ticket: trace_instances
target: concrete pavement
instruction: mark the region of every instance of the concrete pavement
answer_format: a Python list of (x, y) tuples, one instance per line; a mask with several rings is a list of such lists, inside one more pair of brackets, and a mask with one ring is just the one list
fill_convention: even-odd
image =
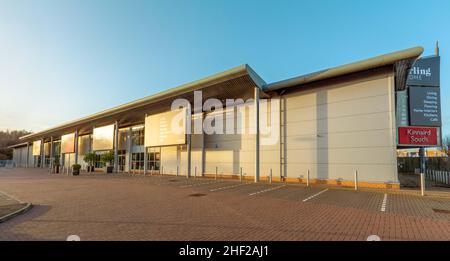
[(300, 185), (258, 184), (205, 179), (188, 179), (184, 177), (111, 175), (82, 175), (77, 177), (51, 174), (41, 169), (0, 169), (0, 190), (24, 201), (33, 203), (34, 208), (26, 213), (0, 225), (0, 240), (64, 240), (70, 235), (78, 235), (83, 240), (366, 240), (369, 235), (378, 235), (383, 240), (450, 240), (450, 200), (445, 198), (421, 197), (383, 192), (342, 190), (319, 187), (308, 188)]

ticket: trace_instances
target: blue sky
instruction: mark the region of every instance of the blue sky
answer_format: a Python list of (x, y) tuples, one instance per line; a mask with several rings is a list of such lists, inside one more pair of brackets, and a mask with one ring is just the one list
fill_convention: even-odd
[(450, 1), (399, 1), (366, 0), (290, 1), (177, 0), (141, 1), (38, 1), (0, 0), (0, 129), (24, 129), (36, 131), (127, 102), (246, 63), (250, 64), (267, 83), (386, 53), (419, 45), (425, 47), (425, 55), (433, 54), (436, 40), (440, 41), (442, 61), (441, 79), (444, 132), (450, 134), (450, 79), (449, 75), (450, 25)]

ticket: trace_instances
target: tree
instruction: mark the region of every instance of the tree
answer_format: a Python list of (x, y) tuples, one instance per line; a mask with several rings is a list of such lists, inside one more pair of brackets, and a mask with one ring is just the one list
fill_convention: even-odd
[(90, 166), (93, 166), (95, 161), (96, 155), (95, 153), (90, 152), (85, 155), (84, 156), (83, 160)]
[(448, 158), (449, 156), (450, 158), (450, 135), (446, 136), (443, 140), (443, 142), (442, 147)]
[(100, 160), (108, 166), (111, 166), (115, 159), (115, 157), (114, 153), (110, 152), (106, 152), (108, 153), (103, 154), (100, 156)]
[(17, 130), (9, 131), (11, 130), (8, 130), (4, 131), (0, 131), (0, 160), (12, 159), (12, 150), (7, 147), (18, 143), (19, 143), (19, 138), (26, 135), (30, 134), (31, 132), (23, 130)]

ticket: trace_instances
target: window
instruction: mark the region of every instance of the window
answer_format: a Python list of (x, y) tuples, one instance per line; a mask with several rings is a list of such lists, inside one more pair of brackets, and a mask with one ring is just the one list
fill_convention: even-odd
[(134, 170), (143, 170), (144, 168), (144, 153), (132, 153), (131, 169)]
[(158, 146), (157, 148), (148, 148), (147, 161), (147, 167), (148, 171), (150, 171), (159, 172), (160, 168), (160, 162), (161, 150)]
[(119, 150), (118, 153), (118, 170), (119, 172), (123, 172), (125, 171), (126, 155), (126, 150)]
[(49, 155), (46, 155), (45, 158), (45, 166), (50, 166), (51, 159)]
[(95, 160), (94, 164), (95, 168), (102, 168), (106, 166), (104, 162), (100, 162), (102, 161), (100, 159), (102, 154), (107, 153), (105, 152), (96, 152)]
[(34, 156), (34, 167), (41, 167), (41, 156)]
[(144, 145), (144, 129), (143, 127), (139, 127), (137, 128), (133, 128), (132, 131), (132, 145), (135, 146), (140, 146)]

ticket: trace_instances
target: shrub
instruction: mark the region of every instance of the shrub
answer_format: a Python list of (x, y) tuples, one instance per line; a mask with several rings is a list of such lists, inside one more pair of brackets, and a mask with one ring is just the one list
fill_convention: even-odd
[(112, 162), (113, 164), (115, 158), (114, 153), (110, 152), (108, 152), (106, 153), (101, 155), (100, 160), (107, 165), (112, 165)]
[(94, 162), (96, 157), (96, 154), (92, 152), (89, 152), (91, 153), (87, 153), (86, 156), (85, 154), (83, 158), (84, 162), (85, 162), (90, 165), (93, 165)]

